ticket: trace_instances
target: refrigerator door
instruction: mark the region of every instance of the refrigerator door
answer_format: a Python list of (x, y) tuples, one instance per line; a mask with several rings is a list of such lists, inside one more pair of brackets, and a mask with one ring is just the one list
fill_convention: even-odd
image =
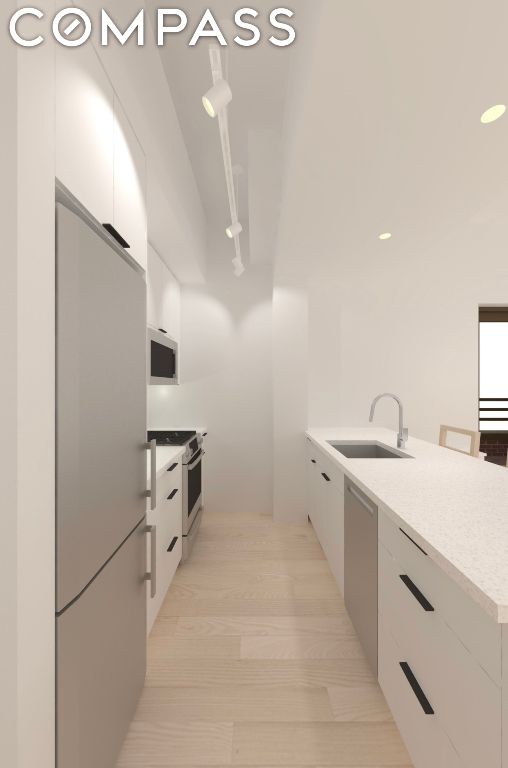
[(145, 521), (143, 521), (80, 597), (56, 620), (57, 644), (57, 768), (111, 768), (115, 765), (144, 683), (146, 648), (146, 544)]
[(59, 202), (57, 206), (57, 583), (57, 613), (76, 598), (144, 516), (146, 481), (146, 286), (142, 277), (117, 249), (105, 240), (94, 227)]

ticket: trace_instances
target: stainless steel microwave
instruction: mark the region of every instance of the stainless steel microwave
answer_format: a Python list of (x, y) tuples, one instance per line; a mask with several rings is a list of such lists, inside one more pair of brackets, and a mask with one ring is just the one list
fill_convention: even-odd
[(152, 385), (175, 385), (179, 383), (178, 347), (178, 343), (172, 339), (162, 331), (148, 328), (147, 337), (148, 383)]

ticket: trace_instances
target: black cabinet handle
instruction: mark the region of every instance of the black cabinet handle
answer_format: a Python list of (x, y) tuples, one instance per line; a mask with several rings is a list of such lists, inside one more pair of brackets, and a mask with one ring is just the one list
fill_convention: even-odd
[(433, 612), (434, 608), (432, 605), (414, 583), (407, 575), (400, 575), (399, 577), (404, 584), (426, 612)]
[(331, 480), (326, 473), (321, 473), (323, 478), (324, 478), (326, 482), (331, 482)]
[(178, 463), (174, 463), (174, 464), (166, 470), (169, 472), (171, 472), (175, 470), (178, 465)]
[(435, 715), (434, 711), (430, 703), (426, 697), (422, 689), (408, 663), (406, 662), (400, 662), (400, 666), (407, 680), (426, 715)]
[(104, 223), (103, 226), (106, 231), (112, 236), (121, 247), (125, 249), (129, 249), (130, 247), (129, 243), (125, 240), (112, 224), (108, 223)]
[(167, 551), (170, 552), (172, 552), (174, 548), (175, 547), (179, 537), (174, 537), (171, 542), (169, 546)]
[(171, 493), (167, 498), (167, 500), (172, 500), (177, 494), (179, 489), (174, 489)]
[(205, 431), (202, 435), (203, 438), (207, 436), (209, 434), (206, 432)]
[(158, 331), (166, 335), (167, 335), (167, 331), (165, 329), (161, 328), (159, 328)]
[(399, 528), (400, 532), (421, 552), (426, 556), (428, 556), (426, 552), (401, 528)]
[(311, 463), (316, 464), (317, 464), (317, 461), (313, 459), (311, 459)]

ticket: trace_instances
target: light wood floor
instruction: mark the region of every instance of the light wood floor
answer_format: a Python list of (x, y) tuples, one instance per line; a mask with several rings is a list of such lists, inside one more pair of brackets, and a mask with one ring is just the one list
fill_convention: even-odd
[(117, 768), (162, 768), (210, 766), (264, 767), (291, 766), (310, 768), (409, 767), (411, 763), (380, 690), (367, 665), (341, 597), (311, 526), (304, 528), (274, 524), (268, 517), (206, 515), (190, 562), (179, 568), (149, 641), (147, 683)]

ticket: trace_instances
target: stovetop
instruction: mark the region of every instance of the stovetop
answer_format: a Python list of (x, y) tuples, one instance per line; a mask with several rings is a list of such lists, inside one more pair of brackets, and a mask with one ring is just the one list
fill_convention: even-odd
[(196, 431), (148, 431), (148, 442), (155, 439), (158, 446), (183, 446), (189, 443), (192, 439), (196, 437), (197, 433)]

